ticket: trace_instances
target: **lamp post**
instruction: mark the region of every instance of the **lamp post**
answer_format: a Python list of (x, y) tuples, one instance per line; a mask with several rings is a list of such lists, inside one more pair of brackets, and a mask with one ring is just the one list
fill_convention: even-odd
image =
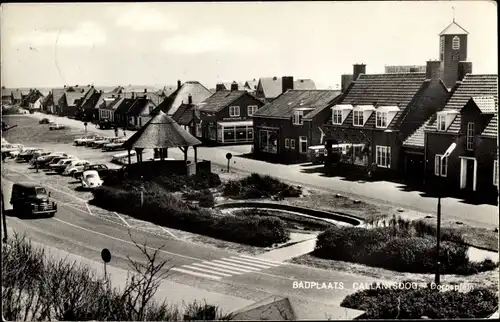
[[(441, 215), (441, 187), (438, 187), (438, 194), (437, 217), (437, 226), (436, 237), (437, 241), (436, 250), (436, 265), (435, 282), (436, 286), (440, 284), (440, 260), (439, 262), (440, 245), (441, 235), (440, 237)], [(442, 156), (438, 160), (438, 174), (440, 178), (439, 181), (441, 182), (442, 172), (441, 174), (442, 168), (442, 160), (447, 157), (453, 152), (456, 147), (456, 143), (452, 143)]]

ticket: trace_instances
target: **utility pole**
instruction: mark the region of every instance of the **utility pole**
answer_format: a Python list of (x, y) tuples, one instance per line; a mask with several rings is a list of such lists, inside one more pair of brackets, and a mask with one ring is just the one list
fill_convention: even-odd
[(440, 239), (441, 213), (441, 183), (442, 179), (441, 177), (442, 161), (443, 157), (442, 156), (438, 158), (438, 166), (439, 182), (438, 189), (438, 193), (437, 216), (437, 224), (436, 237), (437, 241), (436, 250), (436, 263), (435, 282), (436, 286), (440, 284), (440, 259), (439, 255), (440, 251)]

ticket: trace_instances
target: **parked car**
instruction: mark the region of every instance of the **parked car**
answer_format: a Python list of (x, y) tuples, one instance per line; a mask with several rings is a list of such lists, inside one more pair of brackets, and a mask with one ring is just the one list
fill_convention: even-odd
[(102, 138), (104, 139), (94, 141), (92, 147), (95, 148), (103, 148), (104, 145), (113, 142), (114, 138)]
[(91, 164), (84, 166), (84, 167), (82, 171), (75, 171), (72, 175), (76, 178), (80, 178), (85, 171), (94, 170), (98, 172), (101, 178), (103, 178), (103, 179), (111, 173), (112, 173), (116, 170), (110, 169), (109, 169), (107, 165), (103, 164)]
[(312, 164), (319, 164), (324, 163), (327, 153), (326, 149), (324, 145), (318, 145), (314, 146), (310, 146), (308, 149), (308, 157)]
[(34, 163), (38, 163), (38, 167), (42, 167), (52, 161), (54, 158), (59, 157), (66, 157), (69, 155), (63, 152), (53, 152), (48, 155), (43, 156), (39, 156), (34, 162)]
[(50, 120), (47, 118), (42, 118), (39, 122), (39, 124), (49, 124)]
[(98, 136), (96, 135), (85, 135), (79, 138), (74, 140), (74, 145), (78, 146), (85, 145), (86, 142), (94, 139)]
[(75, 160), (69, 164), (63, 172), (62, 174), (64, 175), (68, 175), (72, 176), (73, 174), (74, 173), (78, 171), (83, 171), (83, 170), (85, 166), (90, 164), (90, 162), (85, 160)]
[(100, 177), (98, 172), (95, 170), (88, 170), (83, 172), (81, 180), (82, 186), (84, 188), (88, 189), (92, 189), (98, 187), (102, 185), (103, 181)]
[(120, 139), (115, 139), (113, 142), (105, 144), (104, 145), (102, 149), (104, 151), (113, 151), (122, 150), (124, 149), (123, 144), (124, 143), (128, 140), (124, 138), (118, 138)]
[(51, 217), (53, 217), (57, 211), (57, 203), (51, 200), (50, 199), (50, 193), (41, 185), (34, 183), (15, 183), (12, 188), (10, 203), (13, 207), (13, 212), (17, 215), (45, 215)]
[[(128, 158), (129, 154), (128, 150), (124, 152), (121, 152), (112, 156), (112, 160), (110, 160), (114, 163), (121, 164), (123, 159), (126, 158)], [(130, 153), (131, 158), (132, 157), (136, 155), (136, 151), (135, 150), (131, 150)]]
[(54, 124), (49, 125), (49, 130), (58, 130), (65, 129), (65, 126), (61, 124), (56, 123)]
[(104, 139), (106, 138), (102, 136), (98, 136), (94, 138), (86, 141), (85, 144), (86, 146), (91, 147), (93, 146), (96, 141), (99, 141)]
[(5, 154), (10, 157), (16, 156), (23, 150), (24, 146), (21, 144), (15, 144), (5, 143), (7, 144), (2, 144), (1, 149), (2, 154)]
[(52, 152), (42, 151), (39, 151), (35, 152), (29, 162), (31, 164), (29, 165), (35, 166), (37, 163), (38, 158), (50, 155), (51, 153)]
[(35, 148), (27, 147), (29, 148), (25, 148), (17, 155), (16, 160), (18, 162), (26, 162), (30, 161), (33, 156), (35, 152), (43, 150), (39, 148)]
[(67, 156), (55, 156), (57, 157), (53, 157), (50, 161), (43, 164), (43, 168), (45, 168), (49, 170), (53, 169), (52, 168), (51, 166), (56, 164), (60, 161), (64, 159), (67, 159)]
[(72, 159), (61, 159), (58, 163), (51, 165), (51, 170), (56, 172), (58, 173), (62, 173), (71, 162), (76, 159), (70, 158)]
[(102, 129), (110, 129), (114, 127), (114, 125), (111, 121), (107, 119), (104, 119), (99, 122), (99, 128)]

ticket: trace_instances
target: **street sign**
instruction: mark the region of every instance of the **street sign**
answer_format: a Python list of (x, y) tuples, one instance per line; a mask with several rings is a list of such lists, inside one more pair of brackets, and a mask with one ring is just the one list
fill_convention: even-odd
[(227, 153), (226, 156), (227, 161), (228, 159), (227, 169), (228, 174), (230, 170), (230, 161), (232, 157), (232, 154), (231, 153)]
[(105, 248), (101, 251), (101, 256), (103, 260), (105, 263), (109, 263), (111, 259), (111, 254), (109, 250)]

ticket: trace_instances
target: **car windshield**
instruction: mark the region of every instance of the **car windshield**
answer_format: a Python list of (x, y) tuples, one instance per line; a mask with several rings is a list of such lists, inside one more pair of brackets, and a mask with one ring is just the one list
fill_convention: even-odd
[(47, 195), (47, 192), (45, 188), (41, 187), (36, 187), (38, 188), (35, 188), (36, 195)]
[(86, 177), (86, 179), (89, 179), (96, 178), (96, 174), (92, 173), (91, 174), (87, 174)]

